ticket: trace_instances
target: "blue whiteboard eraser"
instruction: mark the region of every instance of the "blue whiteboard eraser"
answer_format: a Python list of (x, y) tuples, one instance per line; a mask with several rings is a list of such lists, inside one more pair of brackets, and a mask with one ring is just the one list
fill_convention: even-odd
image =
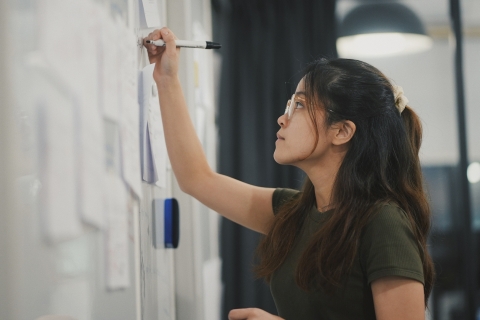
[(173, 198), (169, 199), (165, 199), (164, 204), (164, 244), (165, 248), (177, 248), (179, 243), (179, 233), (180, 229), (179, 222), (179, 205), (177, 200)]

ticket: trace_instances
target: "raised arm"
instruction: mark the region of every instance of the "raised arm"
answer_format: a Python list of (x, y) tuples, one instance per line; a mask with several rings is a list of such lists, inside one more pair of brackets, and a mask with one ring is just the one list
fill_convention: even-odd
[(158, 88), (162, 119), (168, 153), (173, 170), (181, 189), (223, 216), (248, 228), (266, 234), (273, 218), (272, 199), (273, 189), (253, 186), (214, 172), (209, 166), (189, 115), (178, 76), (178, 63), (180, 49), (175, 47), (175, 35), (166, 27), (151, 33), (144, 41), (163, 39), (166, 43), (166, 48), (158, 47), (144, 43), (149, 55), (150, 63), (156, 63), (154, 71), (154, 78)]

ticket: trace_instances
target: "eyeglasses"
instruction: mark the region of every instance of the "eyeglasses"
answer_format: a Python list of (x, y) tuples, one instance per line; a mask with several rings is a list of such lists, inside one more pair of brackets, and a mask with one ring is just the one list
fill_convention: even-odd
[(293, 94), (290, 100), (287, 101), (286, 109), (284, 114), (288, 115), (287, 116), (287, 118), (289, 121), (292, 117), (296, 109), (299, 107), (298, 104), (302, 107), (304, 107), (305, 103), (304, 99), (296, 97), (295, 94)]

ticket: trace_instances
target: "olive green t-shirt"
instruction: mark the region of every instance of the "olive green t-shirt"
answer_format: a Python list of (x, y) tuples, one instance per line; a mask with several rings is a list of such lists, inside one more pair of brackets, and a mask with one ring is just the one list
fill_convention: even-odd
[[(370, 285), (372, 281), (387, 276), (399, 276), (409, 278), (424, 283), (423, 268), (419, 249), (404, 211), (393, 204), (385, 204), (364, 228), (359, 247), (352, 269), (343, 287), (336, 290), (331, 296), (320, 289), (314, 292), (308, 293), (299, 288), (295, 281), (295, 269), (302, 254), (312, 236), (331, 215), (332, 211), (322, 213), (313, 208), (308, 212), (293, 248), (282, 265), (275, 272), (272, 277), (270, 287), (280, 317), (289, 320), (299, 319), (304, 320), (341, 320), (346, 319), (351, 320), (376, 319), (375, 314), (372, 294)], [(299, 192), (291, 189), (276, 189), (273, 195), (273, 207), (275, 214), (280, 206)]]

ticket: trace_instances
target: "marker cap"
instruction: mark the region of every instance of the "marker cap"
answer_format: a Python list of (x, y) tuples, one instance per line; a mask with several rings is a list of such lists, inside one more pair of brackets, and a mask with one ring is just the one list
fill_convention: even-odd
[(206, 41), (206, 49), (219, 49), (221, 48), (221, 44), (214, 42)]

